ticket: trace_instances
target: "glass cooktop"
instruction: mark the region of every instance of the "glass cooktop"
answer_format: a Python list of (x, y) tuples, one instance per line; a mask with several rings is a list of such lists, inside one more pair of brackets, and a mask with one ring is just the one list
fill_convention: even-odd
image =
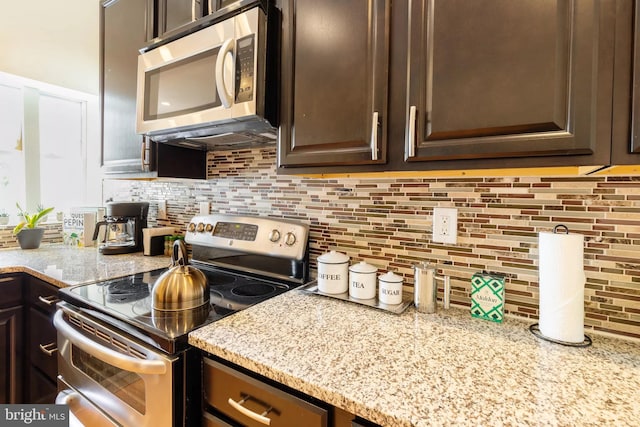
[(192, 330), (210, 323), (257, 303), (289, 290), (289, 285), (255, 278), (213, 269), (201, 269), (207, 278), (210, 289), (210, 304), (202, 308), (177, 312), (158, 311), (152, 308), (151, 290), (155, 281), (168, 269), (160, 269), (111, 280), (61, 289), (61, 299), (90, 312), (93, 316), (133, 335), (169, 353), (174, 353), (187, 345), (187, 334)]

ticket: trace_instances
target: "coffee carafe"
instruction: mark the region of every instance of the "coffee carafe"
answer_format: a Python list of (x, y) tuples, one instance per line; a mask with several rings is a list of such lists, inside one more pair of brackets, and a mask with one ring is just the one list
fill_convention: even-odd
[(97, 239), (100, 231), (100, 227), (105, 226), (104, 238), (99, 245), (99, 252), (105, 254), (120, 254), (141, 251), (143, 243), (142, 230), (147, 227), (147, 217), (149, 206), (149, 202), (111, 202), (106, 204), (106, 213), (103, 221), (97, 221), (93, 238)]

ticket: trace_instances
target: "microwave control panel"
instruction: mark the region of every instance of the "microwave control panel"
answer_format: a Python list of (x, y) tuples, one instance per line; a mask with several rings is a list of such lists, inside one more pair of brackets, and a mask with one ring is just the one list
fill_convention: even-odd
[(236, 74), (235, 78), (236, 96), (236, 103), (245, 102), (253, 101), (254, 89), (253, 84), (254, 80), (255, 60), (254, 62), (255, 50), (255, 36), (254, 34), (238, 39), (236, 43)]

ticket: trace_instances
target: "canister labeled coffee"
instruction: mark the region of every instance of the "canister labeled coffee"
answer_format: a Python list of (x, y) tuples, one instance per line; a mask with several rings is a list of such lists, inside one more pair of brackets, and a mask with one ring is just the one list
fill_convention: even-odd
[(345, 254), (333, 250), (318, 257), (318, 275), (317, 279), (319, 291), (330, 294), (338, 294), (348, 292), (348, 269), (349, 257)]

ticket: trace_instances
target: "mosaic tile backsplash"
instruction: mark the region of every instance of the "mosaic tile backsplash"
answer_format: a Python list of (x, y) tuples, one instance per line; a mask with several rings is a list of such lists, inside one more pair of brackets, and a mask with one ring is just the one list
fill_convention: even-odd
[[(470, 178), (356, 178), (324, 179), (276, 175), (275, 147), (208, 153), (208, 181), (168, 180), (145, 181), (105, 180), (104, 197), (116, 200), (151, 201), (149, 225), (174, 225), (183, 232), (190, 218), (198, 213), (200, 201), (210, 201), (212, 212), (273, 216), (296, 219), (309, 223), (311, 228), (311, 265), (315, 274), (316, 257), (329, 250), (336, 250), (349, 254), (352, 263), (363, 260), (378, 267), (380, 273), (391, 270), (404, 276), (406, 287), (413, 285), (412, 265), (421, 260), (437, 264), (440, 273), (452, 276), (452, 304), (470, 307), (471, 275), (484, 270), (506, 274), (506, 294), (505, 313), (535, 319), (538, 315), (538, 232), (551, 231), (556, 224), (566, 224), (572, 232), (585, 235), (585, 327), (594, 330), (640, 340), (640, 177), (590, 177), (580, 178), (530, 177)], [(436, 207), (458, 207), (458, 242), (454, 246), (432, 242), (432, 211)], [(167, 199), (168, 221), (156, 221), (157, 201)], [(15, 245), (15, 239), (0, 229), (0, 246)]]
[[(105, 181), (105, 196), (120, 200), (149, 200), (152, 204), (150, 216), (157, 212), (157, 200), (168, 200), (168, 221), (161, 221), (160, 225), (174, 225), (183, 230), (191, 217), (198, 213), (199, 201), (210, 201), (212, 211), (224, 213), (262, 215), (298, 219), (311, 225), (311, 263), (314, 270), (317, 256), (331, 249), (347, 253), (353, 263), (362, 260), (377, 266), (380, 272), (391, 270), (403, 275), (407, 286), (413, 285), (413, 263), (427, 261), (437, 264), (440, 273), (452, 276), (452, 303), (470, 307), (471, 275), (484, 270), (506, 274), (506, 313), (534, 319), (538, 317), (538, 232), (551, 231), (556, 224), (566, 224), (571, 232), (585, 235), (585, 326), (589, 329), (640, 339), (640, 177), (607, 177), (561, 178), (519, 177), (444, 179), (422, 178), (354, 178), (324, 179), (277, 175), (275, 169), (275, 148), (208, 153), (208, 181)], [(454, 246), (432, 242), (432, 213), (435, 206), (458, 208), (458, 242)]]

